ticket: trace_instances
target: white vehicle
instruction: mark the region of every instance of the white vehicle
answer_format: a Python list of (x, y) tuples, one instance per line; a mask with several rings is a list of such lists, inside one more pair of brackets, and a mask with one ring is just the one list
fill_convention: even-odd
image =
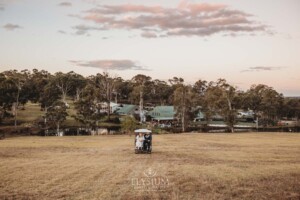
[(141, 153), (147, 153), (151, 154), (152, 150), (152, 131), (147, 129), (138, 129), (134, 131), (135, 133), (135, 137), (134, 142), (135, 152), (136, 154)]

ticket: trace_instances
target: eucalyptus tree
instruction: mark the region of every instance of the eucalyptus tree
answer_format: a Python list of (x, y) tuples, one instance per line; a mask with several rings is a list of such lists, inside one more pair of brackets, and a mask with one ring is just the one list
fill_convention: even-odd
[(139, 96), (139, 103), (140, 121), (142, 124), (144, 116), (143, 112), (144, 104), (145, 91), (149, 90), (149, 86), (151, 82), (151, 77), (145, 75), (139, 74), (132, 78), (132, 83), (133, 81), (134, 88), (131, 94), (131, 98), (133, 99)]
[(174, 97), (173, 102), (176, 113), (176, 117), (181, 121), (182, 132), (185, 132), (188, 125), (190, 121), (194, 119), (199, 110), (197, 106), (196, 95), (192, 88), (192, 86), (184, 84), (184, 79), (175, 77), (169, 82), (176, 88), (173, 95)]
[(299, 120), (300, 116), (300, 99), (298, 98), (285, 98), (283, 106), (280, 110), (280, 116), (289, 119), (293, 119)]
[(65, 73), (59, 72), (55, 73), (52, 79), (51, 80), (52, 84), (55, 85), (60, 92), (61, 94), (61, 98), (64, 103), (66, 103), (67, 96), (69, 95), (72, 90), (75, 91), (76, 89), (76, 78), (77, 74), (75, 72), (71, 71), (72, 72)]
[(74, 99), (75, 101), (79, 101), (83, 92), (84, 89), (87, 83), (87, 79), (81, 75), (79, 74), (74, 73), (73, 76), (74, 87), (73, 85), (71, 92), (70, 90), (70, 95), (75, 98)]
[(12, 110), (14, 118), (14, 125), (16, 128), (17, 124), (17, 121), (18, 111), (20, 103), (25, 104), (28, 100), (28, 95), (27, 97), (28, 92), (24, 86), (29, 79), (29, 74), (31, 73), (27, 70), (23, 70), (20, 72), (19, 72), (16, 70), (12, 70), (8, 71), (2, 72), (8, 81), (14, 85), (16, 89), (15, 93), (13, 93), (12, 97), (14, 100), (14, 102), (12, 106)]
[(194, 83), (193, 88), (193, 89), (195, 92), (199, 97), (203, 97), (204, 96), (208, 86), (208, 84), (206, 80), (202, 80), (200, 79)]
[(17, 88), (13, 81), (9, 79), (2, 73), (0, 73), (0, 124), (4, 118), (9, 117), (11, 116), (8, 111), (11, 110), (12, 107), (15, 101), (15, 95), (17, 92)]
[(171, 89), (172, 93), (169, 97), (169, 100), (168, 98), (169, 103), (173, 105), (174, 103), (174, 93), (176, 89), (184, 84), (184, 80), (183, 78), (173, 77), (173, 78), (168, 80), (169, 84), (171, 85)]
[(28, 97), (31, 102), (40, 102), (44, 97), (44, 91), (47, 84), (49, 83), (50, 79), (52, 76), (48, 71), (42, 70), (33, 69), (31, 75), (30, 73), (30, 78), (28, 82), (27, 82), (25, 86), (28, 88)]
[(52, 107), (53, 106), (55, 102), (59, 101), (61, 98), (61, 94), (58, 88), (51, 82), (50, 82), (44, 86), (42, 91), (41, 92), (40, 96), (39, 101), (41, 108), (45, 113), (44, 120), (45, 126), (47, 126), (47, 115), (48, 109)]
[(111, 101), (112, 101), (118, 79), (118, 77), (114, 77), (108, 73), (106, 72), (102, 73), (104, 74), (99, 73), (94, 76), (90, 76), (89, 79), (90, 79), (89, 84), (90, 84), (89, 87), (92, 86), (96, 89), (97, 89), (98, 94), (97, 95), (97, 99), (98, 103), (102, 102), (102, 101), (106, 102), (107, 112), (108, 120), (110, 119), (111, 111)]
[(163, 105), (170, 103), (169, 101), (169, 97), (172, 96), (173, 92), (173, 91), (170, 85), (167, 84), (167, 82), (156, 79), (152, 81), (151, 94), (150, 98), (152, 103)]
[(262, 109), (264, 116), (268, 119), (273, 120), (277, 120), (280, 112), (280, 110), (283, 106), (284, 100), (283, 95), (279, 93), (275, 90), (273, 88), (269, 87), (264, 93), (262, 103)]
[(219, 114), (219, 115), (223, 116), (224, 120), (224, 121), (228, 126), (231, 132), (234, 132), (234, 126), (237, 122), (236, 118), (237, 114), (237, 107), (239, 106), (238, 101), (239, 103), (239, 97), (237, 89), (229, 84), (225, 79), (219, 79), (215, 82), (210, 82), (207, 87), (205, 93), (203, 100), (204, 101), (203, 105), (203, 109), (207, 119), (207, 121), (209, 121), (213, 115)]
[(65, 121), (68, 114), (66, 110), (67, 108), (65, 103), (61, 101), (57, 101), (53, 103), (51, 107), (49, 107), (47, 112), (46, 114), (46, 118), (56, 126), (57, 136), (61, 135), (60, 134), (60, 130), (61, 124)]
[(270, 87), (266, 85), (260, 84), (258, 85), (252, 85), (250, 89), (246, 91), (245, 95), (244, 104), (244, 108), (249, 109), (250, 109), (254, 112), (256, 119), (257, 124), (257, 128), (258, 128), (258, 124), (259, 118), (275, 119), (279, 112), (283, 104), (283, 98), (282, 94), (280, 94), (271, 87)]
[(197, 104), (198, 105), (201, 112), (204, 113), (205, 121), (205, 122), (204, 126), (207, 127), (211, 119), (213, 114), (213, 110), (210, 106), (209, 101), (210, 103), (210, 96), (206, 95), (207, 90), (208, 88), (208, 84), (206, 80), (202, 80), (200, 79), (194, 83), (193, 88), (194, 93), (195, 93)]
[(128, 103), (130, 102), (130, 98), (132, 93), (134, 89), (134, 84), (129, 80), (127, 80), (117, 79), (116, 88), (115, 90), (116, 96), (114, 97), (118, 98), (117, 101), (123, 103)]
[(127, 100), (128, 98), (129, 93), (132, 91), (132, 83), (131, 85), (130, 81), (125, 81), (120, 77), (116, 77), (114, 81), (114, 87), (112, 92), (115, 104), (116, 103), (118, 103), (121, 99), (121, 101), (125, 99)]
[(73, 116), (76, 120), (85, 125), (89, 129), (93, 126), (94, 126), (98, 127), (98, 123), (104, 116), (104, 114), (105, 113), (101, 112), (102, 108), (102, 105), (99, 100), (99, 99), (103, 98), (101, 97), (100, 88), (96, 87), (95, 86), (95, 77), (90, 77), (90, 79), (84, 89), (82, 93), (82, 97), (77, 101), (75, 103), (76, 115)]
[(117, 81), (118, 83), (119, 77), (115, 76), (113, 76), (107, 72), (105, 72), (101, 75), (100, 82), (101, 86), (102, 84), (104, 100), (107, 104), (107, 110), (108, 120), (110, 119), (111, 111), (111, 102), (113, 97), (113, 93), (115, 92)]

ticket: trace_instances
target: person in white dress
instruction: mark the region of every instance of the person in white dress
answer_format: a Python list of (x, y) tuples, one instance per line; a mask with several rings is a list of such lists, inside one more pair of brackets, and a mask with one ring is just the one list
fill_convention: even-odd
[(142, 148), (143, 147), (143, 143), (145, 139), (142, 133), (139, 133), (139, 135), (137, 135), (136, 140), (136, 148)]

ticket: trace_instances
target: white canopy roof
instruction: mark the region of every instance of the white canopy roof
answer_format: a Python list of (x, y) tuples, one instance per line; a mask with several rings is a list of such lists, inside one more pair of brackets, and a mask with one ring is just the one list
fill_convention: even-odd
[(150, 133), (153, 131), (146, 129), (138, 129), (133, 132), (137, 133)]

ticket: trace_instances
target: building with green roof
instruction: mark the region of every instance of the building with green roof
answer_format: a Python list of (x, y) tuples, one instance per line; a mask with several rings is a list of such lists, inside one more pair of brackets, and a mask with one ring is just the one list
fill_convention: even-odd
[(152, 118), (154, 120), (161, 121), (165, 121), (174, 120), (176, 112), (175, 111), (174, 106), (156, 106), (153, 110), (148, 112), (147, 115), (148, 116)]
[(123, 115), (134, 115), (136, 111), (138, 108), (138, 106), (134, 105), (126, 104), (122, 104), (116, 112), (116, 114)]

